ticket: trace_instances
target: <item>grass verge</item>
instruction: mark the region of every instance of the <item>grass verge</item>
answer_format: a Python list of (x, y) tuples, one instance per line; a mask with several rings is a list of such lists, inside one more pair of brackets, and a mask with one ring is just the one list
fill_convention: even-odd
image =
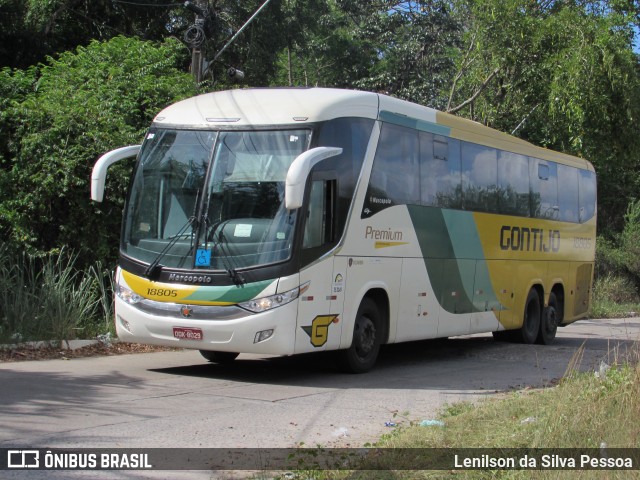
[(609, 274), (598, 278), (594, 281), (593, 297), (590, 316), (593, 318), (619, 318), (635, 316), (640, 312), (640, 297), (636, 288), (632, 281), (625, 276)]
[[(477, 448), (488, 449), (537, 448), (546, 449), (575, 448), (640, 448), (640, 368), (639, 364), (640, 350), (637, 346), (628, 357), (617, 359), (612, 366), (602, 363), (597, 372), (578, 372), (582, 351), (578, 351), (564, 377), (557, 386), (545, 389), (520, 391), (474, 405), (470, 403), (458, 403), (444, 407), (438, 421), (428, 426), (417, 424), (398, 429), (382, 438), (374, 447), (400, 450), (421, 448), (438, 449), (454, 448), (459, 449)], [(310, 470), (290, 475), (285, 478), (354, 479), (407, 479), (448, 478), (483, 479), (487, 478), (524, 479), (534, 478), (547, 479), (567, 478), (594, 479), (640, 478), (638, 471), (594, 470), (489, 470), (415, 471), (398, 469), (398, 465), (403, 465), (402, 457), (397, 457), (387, 471), (376, 470), (315, 472)]]

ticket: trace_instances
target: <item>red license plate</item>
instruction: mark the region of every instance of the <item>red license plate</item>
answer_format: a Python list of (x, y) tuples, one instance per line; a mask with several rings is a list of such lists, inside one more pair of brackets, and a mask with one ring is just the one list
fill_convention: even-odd
[(202, 330), (198, 328), (180, 327), (173, 327), (173, 336), (178, 339), (185, 340), (194, 340), (199, 341), (203, 339), (203, 334)]

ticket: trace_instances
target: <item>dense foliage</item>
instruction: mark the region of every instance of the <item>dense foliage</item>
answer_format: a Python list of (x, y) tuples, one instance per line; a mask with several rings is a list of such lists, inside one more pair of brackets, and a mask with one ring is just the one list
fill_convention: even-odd
[[(620, 240), (629, 201), (640, 197), (640, 61), (632, 46), (640, 23), (640, 6), (633, 0), (587, 1), (471, 0), (327, 0), (273, 0), (217, 60), (206, 66), (205, 82), (196, 86), (188, 73), (190, 51), (182, 36), (196, 18), (183, 4), (156, 0), (133, 1), (103, 0), (0, 0), (0, 233), (12, 250), (40, 254), (68, 247), (79, 254), (79, 264), (90, 264), (97, 259), (114, 262), (123, 198), (131, 165), (117, 165), (110, 171), (107, 200), (103, 205), (92, 205), (88, 199), (90, 168), (99, 155), (115, 147), (139, 142), (153, 115), (167, 104), (198, 91), (232, 87), (225, 70), (232, 65), (246, 72), (245, 86), (331, 86), (379, 91), (453, 112), (548, 147), (589, 158), (599, 173), (599, 227), (611, 243)], [(201, 48), (209, 61), (264, 1), (196, 0), (211, 11), (207, 37)]]
[(461, 3), (460, 12), (467, 19), (465, 32), (467, 49), (458, 61), (459, 79), (451, 89), (452, 106), (461, 104), (479, 91), (478, 97), (458, 112), (503, 131), (512, 132), (536, 144), (589, 159), (595, 166), (599, 176), (600, 227), (619, 231), (629, 197), (637, 199), (640, 183), (640, 137), (637, 132), (640, 115), (640, 73), (638, 55), (632, 51), (633, 28), (638, 22), (638, 5), (631, 2), (570, 2), (556, 1), (538, 2), (481, 0)]
[(184, 47), (172, 38), (158, 45), (130, 38), (116, 37), (104, 43), (94, 42), (73, 52), (66, 52), (26, 71), (5, 69), (1, 71), (2, 89), (10, 94), (5, 98), (0, 122), (2, 141), (0, 153), (0, 230), (11, 245), (31, 253), (48, 252), (65, 246), (80, 255), (82, 264), (102, 258), (113, 259), (117, 248), (124, 194), (132, 165), (118, 165), (110, 171), (108, 188), (110, 192), (108, 201), (102, 204), (92, 204), (88, 197), (91, 166), (101, 154), (115, 147), (139, 143), (152, 118), (162, 107), (195, 92), (191, 77), (180, 69)]

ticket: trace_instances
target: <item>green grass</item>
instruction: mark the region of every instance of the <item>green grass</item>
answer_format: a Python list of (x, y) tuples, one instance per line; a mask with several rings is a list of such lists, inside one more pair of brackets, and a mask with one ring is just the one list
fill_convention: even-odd
[(594, 282), (591, 312), (591, 318), (621, 318), (640, 314), (640, 296), (634, 284), (625, 276), (609, 274), (598, 278)]
[[(433, 448), (519, 448), (565, 448), (569, 447), (598, 448), (604, 443), (610, 448), (640, 448), (640, 424), (632, 419), (640, 419), (640, 367), (631, 363), (623, 363), (612, 368), (603, 376), (597, 377), (594, 372), (580, 373), (572, 372), (556, 387), (538, 391), (516, 392), (504, 398), (486, 401), (473, 408), (447, 408), (441, 416), (446, 425), (441, 428), (410, 427), (382, 441), (379, 447), (406, 448), (428, 447)], [(469, 471), (457, 472), (457, 478), (638, 478), (638, 472), (609, 471), (561, 471)], [(401, 478), (416, 479), (437, 477), (445, 472), (406, 472)]]
[(296, 473), (292, 478), (349, 479), (410, 479), (444, 478), (483, 479), (487, 478), (516, 479), (538, 478), (543, 479), (576, 478), (583, 479), (619, 479), (640, 478), (639, 471), (593, 470), (455, 470), (423, 471), (401, 470), (404, 461), (410, 466), (412, 453), (398, 449), (435, 448), (498, 448), (543, 448), (547, 449), (568, 448), (600, 448), (604, 443), (609, 448), (640, 448), (640, 376), (640, 348), (636, 347), (628, 357), (616, 359), (611, 367), (598, 372), (578, 372), (577, 367), (581, 361), (582, 351), (577, 352), (559, 384), (550, 388), (515, 392), (475, 404), (464, 402), (445, 406), (438, 417), (445, 425), (424, 427), (417, 424), (397, 429), (380, 440), (374, 447), (396, 449), (399, 455), (387, 466), (390, 470), (346, 471), (330, 471), (320, 472), (309, 470)]

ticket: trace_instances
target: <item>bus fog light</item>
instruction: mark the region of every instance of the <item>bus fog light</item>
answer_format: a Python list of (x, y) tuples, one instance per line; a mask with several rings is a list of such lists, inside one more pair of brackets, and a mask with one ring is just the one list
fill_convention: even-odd
[(262, 342), (266, 340), (272, 336), (274, 332), (274, 329), (267, 329), (269, 330), (260, 331), (256, 333), (254, 340), (254, 344)]
[(129, 322), (122, 318), (121, 316), (117, 315), (117, 319), (120, 324), (124, 329), (130, 333), (132, 333), (131, 327)]

